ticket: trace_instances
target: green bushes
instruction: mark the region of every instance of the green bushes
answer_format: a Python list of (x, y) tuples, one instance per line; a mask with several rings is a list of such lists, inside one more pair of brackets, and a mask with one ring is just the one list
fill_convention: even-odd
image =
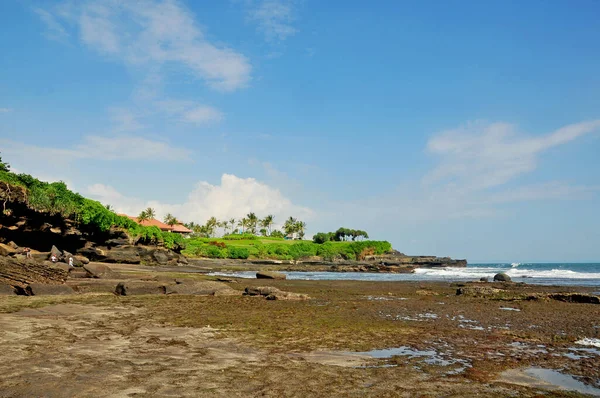
[(228, 250), (228, 256), (226, 257), (233, 259), (247, 259), (249, 256), (249, 250), (246, 248), (233, 247), (229, 247)]
[[(391, 250), (391, 243), (383, 241), (341, 242), (330, 241), (323, 244), (317, 244), (312, 242), (302, 241), (291, 243), (268, 243), (264, 244), (259, 240), (251, 240), (246, 242), (238, 241), (223, 244), (221, 240), (202, 238), (194, 238), (187, 241), (187, 248), (183, 253), (189, 256), (196, 256), (216, 258), (253, 258), (287, 260), (299, 260), (317, 256), (329, 261), (336, 259), (357, 260), (369, 254), (381, 255)], [(222, 250), (218, 253), (212, 249), (209, 253), (207, 246), (218, 247)], [(263, 239), (268, 242), (270, 238)]]
[(69, 190), (64, 182), (45, 183), (27, 174), (16, 174), (0, 170), (0, 180), (10, 184), (27, 188), (27, 206), (34, 210), (48, 213), (52, 215), (59, 214), (65, 218), (71, 218), (83, 225), (103, 232), (107, 231), (112, 227), (122, 228), (139, 241), (146, 243), (162, 243), (168, 248), (183, 247), (185, 243), (183, 237), (179, 234), (162, 231), (156, 227), (143, 227), (125, 216), (120, 216), (109, 210), (99, 202), (91, 200)]

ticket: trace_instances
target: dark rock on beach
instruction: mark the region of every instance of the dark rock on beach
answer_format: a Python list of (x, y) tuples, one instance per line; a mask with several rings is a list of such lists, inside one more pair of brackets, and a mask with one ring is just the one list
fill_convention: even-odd
[(494, 276), (493, 280), (497, 282), (511, 282), (512, 280), (510, 276), (505, 273), (499, 273)]
[(26, 294), (30, 296), (47, 295), (66, 295), (75, 294), (75, 292), (70, 286), (62, 284), (60, 285), (56, 285), (36, 283), (32, 283), (27, 286), (24, 290)]

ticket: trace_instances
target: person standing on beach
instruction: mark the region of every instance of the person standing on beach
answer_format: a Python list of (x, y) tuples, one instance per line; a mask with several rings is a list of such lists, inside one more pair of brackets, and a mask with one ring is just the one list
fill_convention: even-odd
[(74, 267), (74, 264), (73, 257), (69, 257), (69, 258), (68, 262), (70, 267)]

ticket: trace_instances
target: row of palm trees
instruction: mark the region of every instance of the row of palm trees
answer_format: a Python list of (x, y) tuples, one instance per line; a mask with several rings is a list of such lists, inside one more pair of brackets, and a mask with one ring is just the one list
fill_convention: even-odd
[[(211, 237), (215, 236), (219, 228), (223, 228), (223, 234), (230, 234), (236, 232), (258, 235), (269, 236), (291, 236), (303, 239), (305, 235), (306, 223), (290, 216), (285, 222), (282, 228), (283, 232), (277, 230), (273, 231), (272, 229), (275, 217), (272, 215), (268, 215), (263, 218), (258, 218), (254, 212), (250, 212), (244, 217), (240, 219), (219, 220), (215, 217), (210, 217), (204, 225), (191, 222), (183, 224), (196, 234)], [(140, 213), (137, 218), (139, 223), (152, 219), (157, 215), (153, 208), (149, 207)], [(182, 223), (169, 212), (163, 219), (164, 223), (171, 226)]]
[(224, 234), (229, 234), (238, 231), (243, 234), (245, 233), (257, 235), (259, 233), (264, 236), (270, 236), (272, 233), (272, 228), (274, 221), (274, 215), (268, 215), (264, 218), (260, 219), (252, 212), (246, 215), (246, 217), (237, 220), (234, 218), (227, 220), (218, 220), (214, 217), (209, 218), (204, 225), (197, 224), (193, 222), (184, 225), (198, 234), (206, 235), (210, 237), (214, 236), (219, 228), (223, 228)]

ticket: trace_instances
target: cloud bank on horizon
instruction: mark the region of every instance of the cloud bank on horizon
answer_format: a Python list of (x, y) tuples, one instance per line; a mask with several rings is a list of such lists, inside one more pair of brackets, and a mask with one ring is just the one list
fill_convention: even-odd
[[(426, 10), (423, 5), (381, 5), (367, 12), (351, 1), (343, 11), (329, 4), (280, 0), (233, 0), (209, 6), (182, 0), (88, 0), (46, 2), (8, 6), (4, 15), (22, 23), (6, 25), (1, 44), (13, 49), (14, 57), (0, 62), (10, 79), (0, 76), (0, 153), (15, 169), (47, 179), (68, 181), (71, 188), (133, 216), (149, 205), (161, 216), (169, 212), (186, 221), (204, 222), (208, 217), (238, 218), (252, 211), (259, 215), (274, 214), (279, 222), (292, 215), (308, 221), (308, 234), (345, 226), (367, 230), (372, 237), (390, 240), (400, 250), (416, 254), (438, 254), (490, 261), (600, 259), (598, 223), (600, 152), (600, 82), (593, 79), (600, 60), (567, 43), (594, 44), (600, 35), (593, 18), (577, 18), (570, 10), (554, 4), (543, 20), (530, 5), (519, 9), (530, 23), (514, 22), (513, 31), (546, 33), (523, 44), (488, 20), (514, 14), (510, 6), (477, 5), (470, 11), (487, 25), (463, 18), (457, 26), (440, 24), (442, 10)], [(554, 28), (558, 23), (591, 27), (588, 37), (573, 29), (559, 38)]]

